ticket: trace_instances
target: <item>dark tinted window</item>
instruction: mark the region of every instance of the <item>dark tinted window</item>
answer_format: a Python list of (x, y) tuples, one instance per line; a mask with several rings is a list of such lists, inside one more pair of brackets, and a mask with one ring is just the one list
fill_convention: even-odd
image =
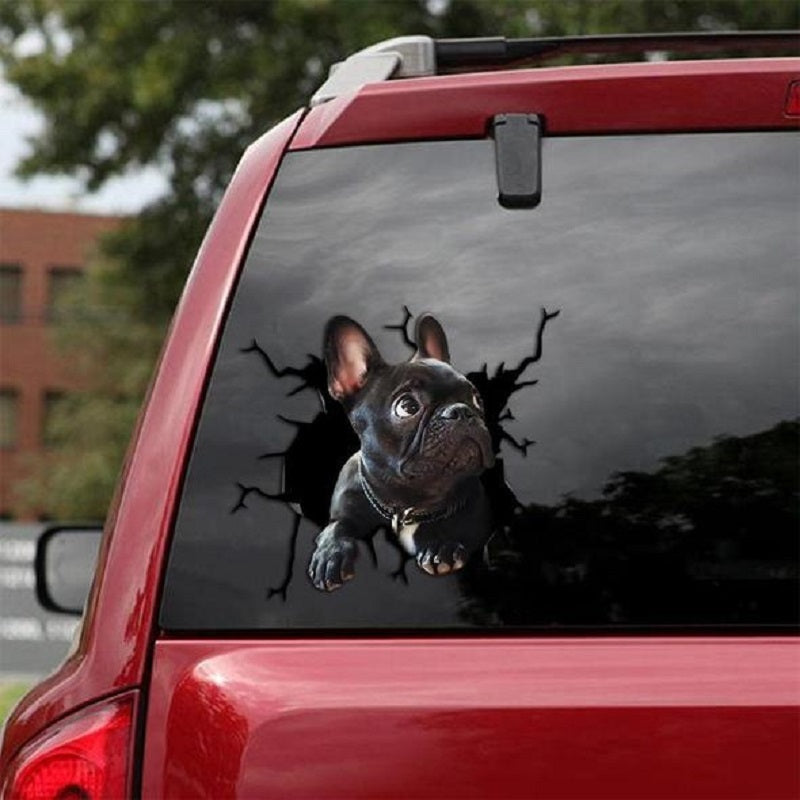
[(9, 264), (0, 264), (0, 323), (16, 323), (21, 320), (22, 312), (22, 269), (19, 265)]
[(81, 269), (77, 267), (51, 267), (48, 271), (48, 291), (46, 315), (49, 320), (53, 321), (67, 318), (74, 310), (79, 298), (77, 293), (83, 283), (84, 275)]
[[(543, 203), (533, 211), (506, 211), (496, 201), (494, 150), (490, 141), (430, 142), (291, 153), (286, 157), (252, 245), (225, 329), (189, 467), (167, 574), (161, 623), (169, 629), (240, 629), (358, 627), (765, 625), (797, 620), (798, 279), (797, 270), (798, 158), (795, 134), (761, 133), (553, 139), (543, 143)], [(491, 535), (458, 572), (433, 577), (401, 555), (391, 531), (359, 543), (354, 578), (334, 592), (316, 589), (306, 575), (340, 467), (358, 445), (340, 404), (328, 397), (322, 354), (323, 329), (332, 315), (346, 315), (361, 324), (390, 365), (407, 359), (414, 318), (432, 312), (446, 331), (453, 366), (478, 388), (497, 461), (482, 477), (491, 515)], [(450, 529), (475, 523), (446, 507)], [(416, 403), (405, 400), (403, 415), (418, 413)]]
[(13, 449), (17, 446), (19, 437), (19, 394), (16, 390), (10, 389), (0, 389), (0, 449)]

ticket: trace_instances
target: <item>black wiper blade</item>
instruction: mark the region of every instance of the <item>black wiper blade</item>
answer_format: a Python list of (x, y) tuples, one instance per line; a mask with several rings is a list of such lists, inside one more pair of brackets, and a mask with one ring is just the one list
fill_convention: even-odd
[(668, 52), (699, 53), (726, 49), (730, 50), (777, 51), (794, 55), (800, 52), (800, 31), (731, 31), (719, 32), (653, 33), (510, 39), (502, 37), (460, 39), (438, 39), (434, 41), (437, 72), (441, 73), (476, 67), (500, 67), (538, 61), (563, 55), (580, 54), (620, 54), (664, 51)]

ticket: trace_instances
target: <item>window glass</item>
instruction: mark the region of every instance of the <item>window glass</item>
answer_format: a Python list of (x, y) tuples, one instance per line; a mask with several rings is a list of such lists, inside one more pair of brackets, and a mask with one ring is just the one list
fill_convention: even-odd
[(167, 629), (460, 628), (676, 627), (792, 624), (797, 618), (798, 279), (797, 270), (798, 158), (794, 133), (547, 138), (543, 145), (543, 202), (534, 210), (508, 210), (499, 206), (491, 141), (425, 142), (290, 153), (285, 159), (252, 243), (219, 349), (187, 475), (168, 567), (161, 620)]
[(17, 390), (7, 389), (2, 389), (0, 392), (0, 449), (12, 449), (16, 447), (18, 442), (18, 430), (19, 398)]
[(20, 266), (11, 264), (1, 264), (0, 269), (0, 323), (16, 323), (21, 320), (22, 312), (22, 270)]
[(76, 299), (76, 292), (82, 283), (83, 277), (82, 271), (76, 267), (53, 267), (48, 270), (48, 285), (47, 318), (51, 320), (64, 319), (74, 307)]
[(63, 443), (64, 439), (62, 428), (66, 411), (67, 395), (62, 391), (46, 391), (43, 397), (42, 444), (46, 447), (56, 447)]

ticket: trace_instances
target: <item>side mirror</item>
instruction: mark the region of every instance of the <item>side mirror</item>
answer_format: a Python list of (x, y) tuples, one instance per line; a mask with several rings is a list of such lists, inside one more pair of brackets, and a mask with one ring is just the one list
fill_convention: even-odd
[(47, 529), (40, 536), (37, 545), (35, 564), (37, 600), (47, 610), (78, 615), (82, 614), (92, 584), (102, 532), (102, 528), (74, 527), (61, 526)]

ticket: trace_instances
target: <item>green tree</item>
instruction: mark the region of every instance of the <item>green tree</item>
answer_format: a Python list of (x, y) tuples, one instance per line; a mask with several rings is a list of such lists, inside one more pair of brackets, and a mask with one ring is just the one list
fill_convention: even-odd
[(741, 437), (726, 435), (662, 459), (654, 470), (613, 473), (605, 482), (597, 500), (568, 496), (553, 506), (531, 504), (514, 517), (505, 536), (494, 539), (491, 567), (476, 565), (461, 574), (469, 587), (470, 605), (464, 610), (469, 619), (513, 624), (632, 624), (733, 623), (773, 621), (793, 625), (797, 617), (800, 498), (798, 494), (800, 419), (788, 419), (757, 433)]
[[(513, 36), (689, 29), (784, 28), (797, 26), (798, 8), (791, 0), (559, 0), (321, 0), (105, 0), (0, 0), (0, 58), (6, 77), (44, 114), (45, 126), (19, 167), (19, 175), (65, 174), (79, 177), (91, 193), (112, 177), (154, 164), (168, 180), (168, 192), (106, 239), (84, 303), (98, 307), (64, 338), (69, 346), (84, 346), (95, 375), (95, 391), (74, 399), (64, 417), (63, 459), (48, 459), (47, 480), (37, 479), (27, 489), (40, 508), (52, 515), (102, 516), (135, 408), (142, 395), (158, 344), (209, 220), (244, 148), (271, 125), (303, 104), (322, 81), (330, 64), (375, 41), (411, 32), (442, 36), (500, 35)], [(126, 376), (109, 386), (108, 376), (120, 368)], [(19, 47), (21, 36), (39, 47)]]

